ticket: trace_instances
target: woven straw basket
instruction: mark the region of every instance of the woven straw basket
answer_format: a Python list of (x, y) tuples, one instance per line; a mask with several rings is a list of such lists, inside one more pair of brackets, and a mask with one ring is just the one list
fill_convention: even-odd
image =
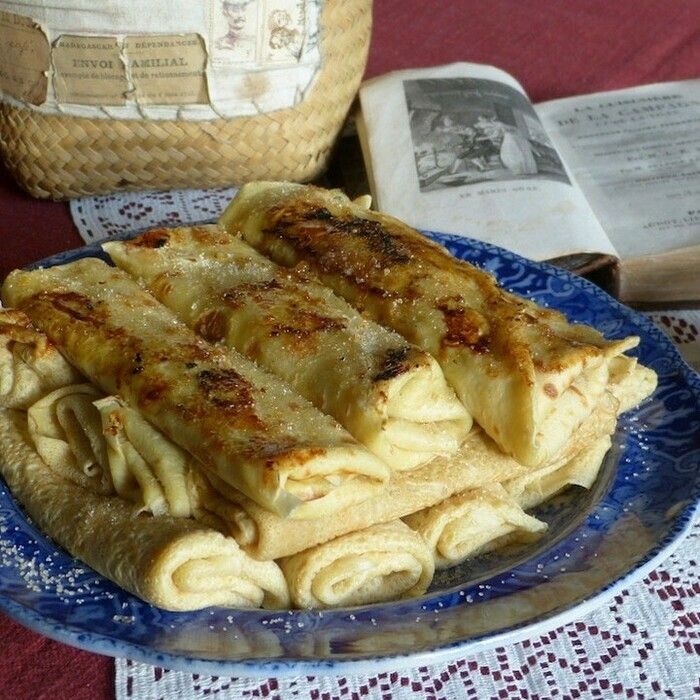
[(4, 103), (0, 104), (0, 151), (7, 167), (20, 185), (34, 197), (59, 199), (124, 190), (207, 187), (237, 184), (258, 179), (306, 181), (314, 178), (324, 169), (333, 144), (359, 86), (366, 62), (371, 26), (371, 0), (325, 0), (321, 16), (321, 44), (322, 66), (315, 83), (302, 102), (293, 107), (248, 117), (202, 121), (104, 119), (49, 115)]

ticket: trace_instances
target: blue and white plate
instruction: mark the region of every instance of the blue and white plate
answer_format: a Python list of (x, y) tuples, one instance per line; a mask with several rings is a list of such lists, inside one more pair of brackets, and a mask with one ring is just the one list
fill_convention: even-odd
[[(685, 364), (669, 340), (644, 317), (622, 306), (593, 285), (556, 268), (529, 261), (499, 248), (456, 236), (430, 234), (458, 256), (492, 272), (506, 288), (563, 312), (572, 320), (591, 324), (609, 337), (640, 335), (639, 358), (659, 374), (659, 387), (652, 397), (622, 418), (600, 477), (592, 490), (571, 489), (543, 506), (538, 514), (551, 524), (546, 538), (521, 550), (488, 555), (437, 575), (427, 595), (411, 601), (329, 611), (245, 611), (218, 608), (189, 613), (169, 613), (153, 607), (118, 588), (58, 548), (31, 523), (0, 480), (0, 609), (25, 625), (48, 636), (97, 653), (128, 657), (161, 666), (218, 675), (263, 675), (373, 672), (441, 661), (538, 634), (584, 614), (653, 569), (677, 545), (691, 525), (700, 497), (700, 377)], [(38, 264), (53, 265), (100, 253), (97, 245), (57, 255)]]

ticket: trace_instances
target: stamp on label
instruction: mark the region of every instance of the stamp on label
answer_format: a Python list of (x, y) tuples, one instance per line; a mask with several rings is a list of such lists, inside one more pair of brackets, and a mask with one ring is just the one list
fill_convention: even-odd
[(35, 105), (41, 105), (46, 99), (48, 82), (47, 76), (50, 65), (50, 48), (48, 40), (41, 28), (31, 18), (0, 10), (0, 90), (17, 99)]
[(180, 35), (128, 35), (124, 41), (124, 51), (134, 89), (134, 97), (140, 104), (205, 104), (209, 102), (206, 78), (207, 53), (201, 36), (197, 34)]
[(125, 67), (120, 55), (120, 50), (116, 37), (61, 35), (54, 44), (52, 54), (54, 73), (53, 81), (57, 102), (62, 103), (108, 106), (125, 105), (128, 86)]

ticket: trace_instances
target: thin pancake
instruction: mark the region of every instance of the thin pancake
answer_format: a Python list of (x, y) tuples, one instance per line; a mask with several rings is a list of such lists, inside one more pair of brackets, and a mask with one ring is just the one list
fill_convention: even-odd
[(139, 508), (116, 497), (101, 496), (79, 486), (51, 470), (39, 457), (32, 447), (26, 432), (24, 415), (0, 409), (0, 471), (13, 493), (39, 527), (73, 555), (120, 586), (153, 605), (170, 610), (193, 610), (215, 605), (283, 608), (289, 605), (287, 585), (279, 568), (274, 562), (259, 562), (246, 555), (232, 539), (188, 519), (165, 517), (139, 517)]
[(235, 352), (211, 345), (200, 339), (125, 274), (91, 257), (67, 265), (28, 272), (14, 271), (3, 284), (3, 302), (22, 308), (69, 360), (106, 393), (118, 395), (176, 443), (199, 459), (205, 467), (264, 507), (284, 516), (307, 518), (320, 517), (365, 496), (371, 486), (378, 487), (389, 475), (388, 467), (354, 440), (345, 430), (279, 381)]
[(401, 336), (363, 318), (349, 304), (318, 283), (272, 263), (243, 242), (226, 234), (215, 225), (189, 228), (154, 229), (132, 240), (107, 242), (103, 247), (116, 264), (141, 282), (179, 318), (209, 341), (226, 343), (289, 384), (322, 411), (335, 417), (352, 435), (395, 469), (412, 468), (438, 455), (455, 452), (472, 426), (469, 416), (445, 380), (439, 365), (431, 356), (406, 342)]
[[(341, 509), (332, 515), (315, 521), (286, 520), (262, 508), (238, 491), (221, 487), (216, 490), (200, 475), (194, 474), (192, 489), (195, 515), (207, 524), (234, 537), (244, 549), (257, 558), (272, 559), (288, 556), (349, 532), (401, 518), (436, 504), (459, 492), (528, 475), (534, 471), (501, 452), (492, 440), (479, 429), (473, 429), (455, 456), (437, 458), (413, 470), (394, 473), (385, 488), (358, 507), (352, 506)], [(603, 401), (572, 437), (565, 451), (551, 465), (552, 470), (561, 467), (599, 436), (609, 434), (614, 430), (616, 401)]]
[(280, 565), (285, 575), (293, 604), (301, 608), (322, 608), (371, 604), (418, 596), (426, 591), (432, 579), (434, 571), (433, 559), (423, 539), (400, 521), (393, 521), (350, 533), (280, 561)]
[(403, 521), (425, 540), (434, 558), (437, 570), (454, 566), (467, 559), (509, 544), (534, 541), (543, 534), (547, 527), (545, 523), (527, 514), (500, 484), (491, 484), (481, 488), (468, 490), (455, 495), (436, 505), (406, 517)]
[(545, 465), (561, 450), (577, 427), (590, 415), (608, 385), (609, 360), (638, 343), (637, 337), (609, 341), (591, 327), (569, 323), (562, 314), (504, 291), (490, 274), (454, 257), (443, 248), (396, 219), (359, 207), (338, 191), (285, 183), (250, 183), (241, 189), (221, 218), (222, 225), (280, 264), (291, 266), (301, 264), (364, 313), (435, 356), (456, 393), (479, 424), (508, 453), (529, 466)]

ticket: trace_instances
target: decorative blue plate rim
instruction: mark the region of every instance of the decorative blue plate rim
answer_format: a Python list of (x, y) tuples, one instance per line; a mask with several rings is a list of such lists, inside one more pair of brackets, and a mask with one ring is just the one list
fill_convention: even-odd
[[(700, 512), (700, 377), (686, 364), (668, 338), (645, 317), (618, 303), (594, 285), (550, 265), (529, 261), (504, 249), (460, 236), (428, 233), (457, 255), (493, 272), (505, 287), (565, 311), (572, 320), (592, 323), (611, 336), (635, 332), (643, 337), (639, 355), (659, 373), (661, 385), (654, 396), (622, 419), (608, 469), (608, 483), (602, 479), (592, 494), (566, 498), (546, 512), (554, 530), (546, 543), (527, 552), (454, 571), (442, 580), (441, 589), (414, 600), (335, 611), (237, 611), (218, 609), (193, 613), (169, 613), (150, 607), (76, 562), (33, 527), (0, 481), (0, 609), (31, 629), (68, 644), (101, 654), (127, 657), (168, 668), (218, 675), (269, 676), (327, 673), (363, 673), (438, 662), (518, 640), (558, 626), (587, 613), (651, 571), (678, 546)], [(60, 593), (53, 582), (36, 591), (37, 582), (14, 575), (29, 553), (36, 565), (64, 577)], [(47, 258), (30, 266), (49, 266), (100, 253), (98, 243)], [(494, 629), (483, 628), (483, 617), (494, 618), (522, 607), (526, 615)], [(618, 562), (596, 559), (612, 541)], [(551, 607), (527, 616), (535, 603)]]

